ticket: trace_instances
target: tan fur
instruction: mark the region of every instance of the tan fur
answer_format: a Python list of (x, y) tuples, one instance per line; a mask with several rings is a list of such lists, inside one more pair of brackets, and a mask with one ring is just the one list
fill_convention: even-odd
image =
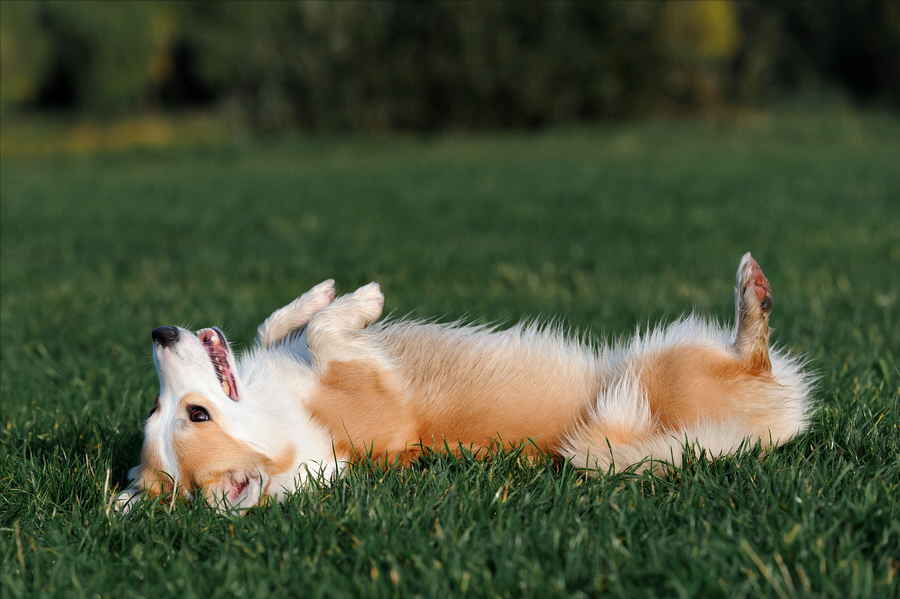
[[(203, 488), (220, 479), (224, 473), (252, 470), (267, 458), (246, 444), (236, 440), (219, 426), (219, 413), (208, 398), (196, 393), (191, 393), (183, 396), (180, 402), (182, 418), (180, 424), (183, 434), (176, 434), (172, 440), (179, 468), (181, 482), (189, 488)], [(190, 404), (208, 409), (211, 418), (209, 422), (191, 423), (187, 416), (187, 408)]]
[[(503, 355), (483, 356), (477, 349), (440, 334), (439, 328), (431, 336), (418, 331), (419, 337), (392, 336), (387, 349), (398, 365), (397, 373), (387, 371), (377, 363), (364, 361), (332, 362), (321, 377), (322, 389), (309, 404), (312, 416), (333, 433), (336, 451), (345, 455), (372, 454), (406, 461), (414, 457), (420, 445), (444, 448), (445, 440), (451, 449), (460, 445), (473, 451), (490, 446), (499, 439), (506, 446), (528, 444), (531, 449), (550, 451), (579, 415), (595, 392), (595, 386), (585, 372), (560, 385), (560, 379), (567, 374), (562, 367), (559, 372), (528, 359), (512, 360)], [(533, 374), (538, 367), (549, 377), (534, 378)]]
[[(697, 422), (739, 420), (762, 437), (769, 428), (769, 414), (759, 412), (754, 397), (765, 393), (773, 383), (769, 376), (727, 351), (683, 344), (644, 359), (639, 383), (648, 403), (651, 421), (646, 427), (609, 419), (591, 423), (585, 416), (600, 389), (599, 380), (590, 376), (590, 372), (542, 363), (514, 349), (515, 360), (504, 354), (502, 347), (489, 356), (479, 351), (480, 340), (446, 336), (446, 329), (423, 330), (383, 330), (385, 350), (397, 364), (397, 373), (385, 370), (379, 364), (360, 361), (331, 363), (322, 378), (323, 390), (310, 405), (313, 417), (333, 432), (337, 451), (354, 457), (369, 452), (408, 462), (419, 444), (439, 448), (461, 446), (475, 450), (492, 446), (499, 438), (508, 447), (525, 443), (534, 449), (555, 454), (569, 431), (580, 429), (602, 445), (634, 445), (657, 433), (676, 433)], [(399, 378), (407, 383), (384, 384), (387, 380)], [(532, 376), (539, 368), (541, 377)]]
[(555, 351), (570, 352), (581, 359), (575, 362), (549, 359), (555, 354), (531, 350), (513, 333), (486, 333), (484, 337), (461, 337), (440, 326), (405, 331), (402, 327), (385, 329), (385, 341), (389, 354), (408, 383), (410, 397), (415, 408), (416, 442), (443, 447), (445, 439), (451, 448), (458, 444), (475, 449), (489, 447), (498, 439), (508, 446), (524, 444), (546, 451), (555, 446), (566, 429), (572, 425), (596, 393), (596, 377), (591, 374), (592, 363), (579, 354), (581, 348), (567, 347), (565, 343), (552, 343)]
[[(119, 497), (125, 507), (143, 493), (171, 492), (175, 481), (187, 491), (203, 488), (207, 501), (225, 509), (243, 509), (259, 502), (256, 492), (278, 498), (303, 484), (305, 472), (331, 475), (365, 455), (406, 463), (418, 457), (422, 447), (487, 455), (484, 448), (522, 446), (525, 452), (544, 452), (593, 470), (654, 467), (658, 460), (677, 463), (686, 445), (695, 445), (713, 456), (734, 452), (748, 440), (767, 446), (787, 441), (806, 427), (813, 407), (810, 397), (811, 381), (800, 360), (769, 349), (768, 315), (773, 303), (768, 282), (748, 252), (739, 263), (735, 293), (737, 321), (734, 334), (692, 316), (637, 336), (629, 345), (595, 345), (567, 337), (552, 327), (520, 324), (508, 330), (404, 321), (377, 323), (385, 299), (376, 283), (334, 300), (333, 281), (327, 281), (272, 315), (260, 329), (260, 347), (237, 362), (236, 393), (224, 393), (201, 341), (190, 332), (170, 327), (156, 340), (155, 357), (160, 372), (162, 409), (148, 420), (141, 467), (135, 471), (136, 484)], [(209, 421), (191, 422), (188, 406), (201, 406), (209, 412)], [(178, 477), (167, 476), (165, 462), (173, 463)]]
[(647, 360), (643, 369), (641, 380), (657, 430), (677, 430), (702, 419), (723, 421), (731, 418), (751, 416), (743, 409), (750, 403), (753, 396), (761, 392), (764, 384), (771, 381), (765, 375), (724, 352), (702, 347), (680, 345)]
[[(271, 458), (260, 453), (246, 443), (236, 440), (219, 426), (220, 414), (210, 399), (199, 393), (190, 393), (183, 396), (179, 403), (181, 418), (179, 423), (180, 431), (174, 435), (172, 442), (177, 461), (179, 476), (177, 483), (181, 489), (211, 489), (227, 475), (241, 475), (263, 468), (272, 475), (277, 475), (285, 472), (292, 467), (295, 459), (294, 451), (289, 447), (279, 456)], [(209, 422), (194, 423), (187, 417), (189, 406), (202, 407), (208, 411), (210, 418)], [(163, 487), (166, 492), (171, 492), (173, 482), (170, 477), (165, 477)]]
[(769, 355), (769, 334), (768, 315), (774, 304), (769, 283), (758, 264), (747, 254), (742, 260), (738, 271), (736, 289), (736, 306), (737, 332), (734, 346), (741, 360), (752, 370), (762, 373), (769, 373), (771, 369), (771, 361)]
[(340, 456), (354, 457), (370, 453), (376, 457), (386, 456), (391, 460), (398, 458), (406, 460), (405, 452), (413, 449), (415, 433), (415, 414), (399, 387), (391, 382), (391, 373), (383, 370), (373, 363), (358, 360), (344, 362), (336, 361), (331, 363), (320, 379), (321, 389), (310, 400), (309, 407), (312, 417), (317, 420), (332, 433), (336, 453)]
[(155, 497), (171, 493), (174, 487), (175, 482), (173, 478), (165, 473), (165, 469), (159, 456), (155, 448), (146, 444), (142, 447), (140, 474), (141, 485), (145, 493), (150, 497)]

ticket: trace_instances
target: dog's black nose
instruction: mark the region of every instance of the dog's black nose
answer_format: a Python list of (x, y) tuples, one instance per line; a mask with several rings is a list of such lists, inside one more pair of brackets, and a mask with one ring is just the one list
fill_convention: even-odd
[(179, 338), (179, 329), (175, 326), (162, 326), (154, 329), (151, 334), (153, 341), (163, 347), (167, 347), (177, 342)]

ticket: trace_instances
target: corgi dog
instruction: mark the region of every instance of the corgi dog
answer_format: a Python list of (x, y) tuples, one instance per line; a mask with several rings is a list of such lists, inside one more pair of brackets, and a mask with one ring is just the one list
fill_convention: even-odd
[(333, 280), (325, 281), (274, 313), (259, 327), (256, 346), (238, 359), (219, 328), (205, 328), (196, 333), (166, 325), (152, 331), (154, 361), (159, 377), (159, 394), (143, 426), (144, 437), (140, 464), (129, 472), (130, 486), (117, 497), (117, 505), (127, 511), (142, 496), (203, 497), (207, 503), (223, 511), (242, 510), (296, 492), (313, 476), (331, 480), (362, 455), (385, 457), (389, 462), (408, 463), (428, 447), (438, 451), (463, 448), (475, 452), (499, 445), (548, 454), (597, 473), (660, 467), (660, 462), (679, 463), (686, 447), (694, 447), (713, 457), (733, 453), (749, 442), (768, 448), (786, 442), (806, 429), (813, 411), (812, 380), (801, 359), (769, 347), (769, 317), (773, 304), (769, 283), (749, 252), (739, 262), (735, 290), (736, 322), (732, 330), (693, 316), (638, 334), (628, 342), (608, 346), (566, 336), (556, 327), (524, 322), (509, 329), (399, 319), (380, 322), (384, 298), (375, 282), (336, 299)]

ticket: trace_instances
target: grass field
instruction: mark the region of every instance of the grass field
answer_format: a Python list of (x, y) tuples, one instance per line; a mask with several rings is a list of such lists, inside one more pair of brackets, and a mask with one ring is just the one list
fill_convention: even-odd
[[(898, 597), (900, 580), (900, 122), (892, 116), (844, 114), (755, 118), (729, 125), (705, 123), (648, 124), (463, 138), (299, 138), (239, 145), (15, 158), (2, 160), (0, 451), (0, 590), (4, 599), (16, 597), (587, 597)], [(404, 471), (360, 468), (330, 488), (320, 486), (241, 518), (220, 516), (196, 505), (143, 505), (127, 517), (108, 510), (110, 491), (138, 459), (141, 422), (157, 393), (148, 332), (159, 324), (220, 325), (244, 348), (267, 313), (324, 278), (334, 277), (345, 291), (373, 279), (382, 283), (389, 311), (508, 322), (525, 315), (563, 315), (572, 327), (614, 339), (659, 318), (698, 309), (722, 319), (732, 318), (733, 271), (746, 250), (752, 250), (773, 284), (775, 340), (807, 355), (821, 379), (816, 394), (821, 406), (808, 433), (770, 454), (748, 453), (714, 462), (692, 459), (663, 478), (625, 474), (589, 478), (571, 467), (521, 463), (512, 452), (487, 463), (433, 456)]]

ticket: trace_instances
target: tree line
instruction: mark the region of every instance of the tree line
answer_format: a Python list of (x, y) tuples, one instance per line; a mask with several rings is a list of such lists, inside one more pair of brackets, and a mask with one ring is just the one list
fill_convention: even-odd
[(252, 130), (263, 132), (290, 130), (417, 130), (528, 128), (554, 124), (716, 111), (735, 105), (759, 105), (800, 93), (838, 93), (860, 103), (900, 107), (900, 3), (874, 0), (827, 1), (703, 0), (695, 2), (617, 1), (566, 1), (348, 0), (336, 2), (149, 0), (138, 2), (46, 0), (0, 3), (0, 108), (6, 116), (22, 110), (117, 116), (151, 110), (227, 105)]

